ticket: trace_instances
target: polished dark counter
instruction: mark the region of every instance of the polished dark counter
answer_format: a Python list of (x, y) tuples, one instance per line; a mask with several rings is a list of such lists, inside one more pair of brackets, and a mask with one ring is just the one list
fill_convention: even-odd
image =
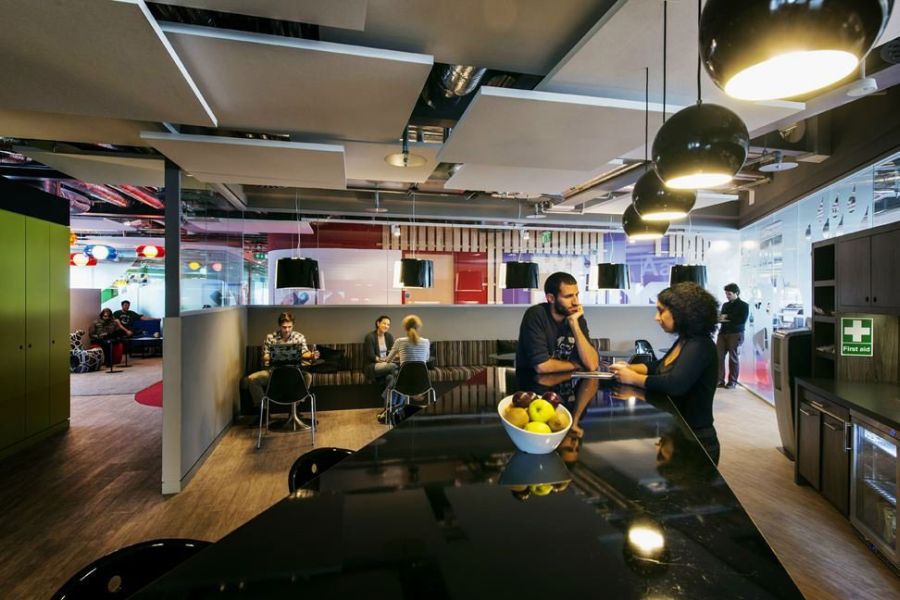
[(835, 381), (831, 379), (813, 378), (797, 378), (796, 383), (838, 404), (861, 413), (894, 429), (900, 429), (900, 384), (892, 383)]
[[(419, 412), (319, 477), (308, 489), (286, 498), (145, 589), (141, 598), (279, 597), (340, 598), (545, 598), (575, 595), (584, 598), (801, 598), (797, 589), (697, 441), (666, 397), (642, 399), (638, 389), (604, 389), (595, 381), (572, 382), (565, 377), (535, 385), (518, 382), (512, 370), (499, 367), (488, 370), (443, 394), (437, 404)], [(572, 431), (584, 433), (579, 444), (573, 435), (564, 449), (542, 457), (518, 453), (503, 429), (495, 409), (498, 400), (523, 386), (546, 390), (553, 383), (577, 421)]]

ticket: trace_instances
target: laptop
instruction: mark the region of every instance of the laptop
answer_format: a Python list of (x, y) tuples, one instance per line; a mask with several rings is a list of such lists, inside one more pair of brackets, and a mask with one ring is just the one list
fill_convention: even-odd
[(274, 344), (271, 348), (269, 357), (271, 366), (293, 365), (300, 365), (302, 358), (302, 345), (298, 343), (282, 343), (278, 344)]

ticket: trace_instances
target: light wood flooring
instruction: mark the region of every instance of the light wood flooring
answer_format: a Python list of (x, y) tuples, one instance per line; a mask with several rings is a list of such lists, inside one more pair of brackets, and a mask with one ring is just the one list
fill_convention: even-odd
[[(308, 434), (270, 435), (259, 452), (254, 449), (252, 425), (232, 427), (184, 492), (165, 498), (160, 491), (161, 409), (136, 404), (131, 394), (73, 397), (71, 430), (0, 463), (0, 598), (45, 598), (83, 565), (117, 548), (150, 538), (183, 537), (216, 540), (286, 495), (286, 473), (294, 458), (311, 447)], [(793, 485), (792, 464), (775, 450), (778, 439), (773, 409), (743, 390), (721, 391), (716, 398), (717, 425), (723, 449), (720, 468), (726, 479), (806, 596), (811, 599), (900, 597), (900, 581), (862, 545), (849, 523), (811, 489)], [(374, 419), (376, 409), (321, 412), (317, 445), (359, 448), (385, 431)]]

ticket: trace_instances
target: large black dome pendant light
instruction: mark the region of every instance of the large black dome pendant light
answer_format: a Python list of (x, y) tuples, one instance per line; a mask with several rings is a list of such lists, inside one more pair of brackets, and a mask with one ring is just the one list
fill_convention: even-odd
[(669, 221), (644, 221), (637, 212), (632, 204), (628, 206), (623, 215), (622, 220), (623, 228), (629, 241), (650, 240), (661, 239), (668, 229), (669, 225)]
[(279, 259), (276, 264), (276, 289), (299, 288), (316, 289), (320, 288), (319, 264), (316, 260), (300, 256), (301, 241), (300, 222), (300, 213), (298, 201), (298, 193), (295, 189), (295, 210), (297, 221), (297, 233), (298, 239), (297, 256)]
[(887, 24), (894, 0), (819, 0), (815, 1), (727, 0), (708, 0), (703, 10), (699, 29), (700, 53), (707, 72), (714, 82), (730, 96), (746, 100), (767, 100), (791, 97), (811, 92), (841, 80), (855, 71)]
[[(662, 183), (654, 170), (650, 169), (637, 181), (632, 192), (632, 200), (634, 208), (644, 221), (670, 221), (685, 218), (693, 208), (696, 200), (696, 193), (692, 190), (671, 190)], [(663, 63), (662, 67), (663, 75), (663, 126), (666, 121), (666, 85), (667, 53), (667, 0), (663, 4)], [(647, 158), (649, 119), (649, 71), (647, 71), (647, 78), (645, 84), (645, 163)]]
[[(653, 144), (652, 154), (657, 174), (667, 187), (675, 189), (695, 189), (720, 187), (729, 183), (745, 162), (749, 147), (749, 134), (746, 126), (739, 116), (724, 106), (702, 103), (700, 55), (698, 51), (697, 70), (697, 104), (681, 110), (668, 120), (658, 132)], [(699, 22), (701, 11), (701, 0), (698, 0), (697, 13)]]

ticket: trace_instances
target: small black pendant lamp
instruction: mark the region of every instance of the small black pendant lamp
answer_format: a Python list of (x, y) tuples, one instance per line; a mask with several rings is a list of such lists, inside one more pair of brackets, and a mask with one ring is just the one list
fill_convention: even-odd
[[(666, 187), (676, 189), (695, 189), (720, 187), (729, 183), (744, 164), (749, 148), (749, 134), (746, 126), (739, 116), (729, 109), (719, 105), (701, 103), (700, 55), (698, 51), (697, 70), (697, 104), (681, 110), (666, 122), (658, 132), (652, 147), (652, 156), (657, 174)], [(697, 12), (699, 21), (702, 3), (698, 0)]]
[(668, 221), (644, 221), (637, 212), (632, 204), (628, 206), (623, 215), (622, 220), (623, 228), (629, 240), (635, 241), (640, 240), (653, 240), (662, 238), (668, 229), (669, 225)]
[(626, 290), (630, 289), (630, 278), (627, 264), (615, 263), (600, 263), (598, 266), (598, 281), (597, 286), (598, 290)]
[(505, 263), (506, 272), (505, 283), (505, 289), (538, 289), (539, 269), (537, 262), (512, 261)]
[(295, 257), (280, 258), (276, 264), (276, 288), (280, 289), (289, 288), (303, 288), (320, 289), (319, 265), (317, 261), (309, 258)]
[(670, 272), (670, 286), (684, 282), (691, 282), (695, 283), (701, 287), (706, 288), (708, 281), (707, 270), (705, 265), (672, 265)]
[(419, 259), (415, 258), (402, 258), (401, 265), (400, 281), (403, 288), (431, 288), (434, 284), (434, 264), (432, 260)]
[(855, 71), (887, 24), (892, 6), (891, 0), (834, 0), (775, 2), (768, 0), (706, 0), (699, 28), (700, 53), (707, 72), (714, 82), (730, 96), (745, 100), (767, 100), (792, 97), (819, 89), (841, 80)]
[(692, 190), (671, 190), (665, 187), (654, 171), (650, 170), (637, 180), (632, 195), (632, 200), (635, 209), (642, 219), (646, 221), (669, 221), (685, 218), (695, 205), (696, 193)]

